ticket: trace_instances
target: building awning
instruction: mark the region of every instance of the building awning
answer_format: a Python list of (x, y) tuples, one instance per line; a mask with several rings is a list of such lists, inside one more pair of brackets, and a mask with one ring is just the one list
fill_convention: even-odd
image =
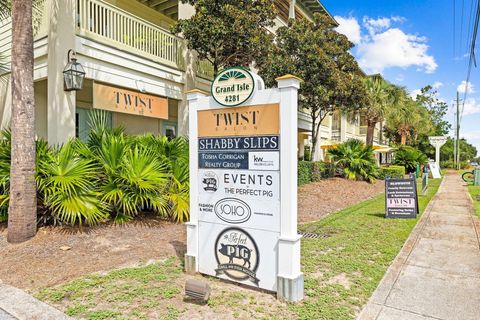
[(374, 148), (374, 152), (381, 153), (387, 153), (395, 151), (397, 149), (387, 146), (378, 146), (378, 148)]
[(320, 148), (324, 150), (334, 148), (340, 143), (339, 141), (331, 140), (322, 140), (320, 146)]
[[(375, 143), (372, 147), (374, 151), (374, 152), (381, 153), (386, 153), (395, 151), (395, 148), (390, 147), (386, 145), (380, 145)], [(325, 150), (327, 149), (336, 148), (337, 145), (341, 143), (341, 142), (333, 140), (325, 140), (321, 142), (321, 149)]]

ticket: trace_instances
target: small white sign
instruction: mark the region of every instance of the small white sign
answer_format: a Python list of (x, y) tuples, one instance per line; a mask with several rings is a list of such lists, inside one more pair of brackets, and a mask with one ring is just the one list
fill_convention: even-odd
[(274, 151), (270, 152), (249, 152), (248, 157), (249, 155), (249, 163), (248, 168), (251, 170), (259, 170), (278, 171), (280, 167), (279, 155), (279, 151)]
[(447, 142), (448, 138), (449, 137), (443, 136), (432, 136), (430, 137), (429, 138), (429, 142), (432, 146), (436, 147), (440, 147), (444, 145)]
[(199, 221), (214, 223), (226, 223), (243, 227), (261, 230), (276, 231), (280, 231), (280, 201), (252, 200), (243, 200), (239, 198), (228, 197), (224, 198), (220, 196), (211, 197), (204, 195), (200, 195), (198, 205)]
[(277, 171), (260, 171), (238, 170), (217, 170), (199, 169), (198, 180), (198, 189), (200, 195), (208, 197), (239, 197), (245, 200), (251, 199), (271, 201), (273, 200), (278, 201), (280, 198), (280, 173)]
[(432, 176), (435, 179), (441, 178), (441, 175), (439, 167), (435, 162), (429, 162), (430, 172), (431, 170)]

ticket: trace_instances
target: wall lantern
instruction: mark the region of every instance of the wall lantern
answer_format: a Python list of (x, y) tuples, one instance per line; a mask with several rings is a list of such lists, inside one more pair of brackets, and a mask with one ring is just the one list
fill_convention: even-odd
[(65, 91), (77, 91), (83, 88), (84, 79), (86, 74), (81, 64), (77, 62), (75, 50), (69, 49), (67, 56), (68, 62), (63, 72), (64, 79), (64, 83)]

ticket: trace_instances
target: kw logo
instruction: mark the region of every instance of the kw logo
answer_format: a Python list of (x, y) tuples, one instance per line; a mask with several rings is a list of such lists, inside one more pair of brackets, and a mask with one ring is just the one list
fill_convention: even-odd
[(258, 163), (259, 162), (263, 162), (263, 157), (259, 157), (254, 155), (254, 162)]

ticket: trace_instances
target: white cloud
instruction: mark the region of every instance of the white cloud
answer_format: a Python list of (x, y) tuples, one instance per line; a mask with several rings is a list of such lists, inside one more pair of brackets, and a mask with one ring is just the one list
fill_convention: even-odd
[(475, 130), (471, 131), (467, 130), (464, 132), (463, 133), (463, 129), (460, 134), (461, 138), (465, 138), (467, 141), (467, 142), (472, 144), (477, 147), (477, 150), (480, 151), (480, 130)]
[(399, 16), (372, 18), (365, 16), (362, 21), (362, 25), (355, 17), (346, 17), (336, 16), (335, 18), (339, 23), (337, 31), (345, 35), (355, 44), (357, 48), (355, 52), (361, 67), (368, 73), (382, 73), (386, 68), (398, 67), (402, 68), (417, 67), (417, 71), (423, 71), (427, 73), (432, 73), (437, 69), (437, 64), (434, 57), (428, 53), (427, 38), (414, 34), (408, 34), (395, 26), (402, 23), (407, 20)]
[(375, 19), (367, 17), (363, 17), (363, 26), (368, 30), (370, 35), (373, 35), (386, 29), (390, 27), (391, 23), (391, 19), (386, 17)]
[(361, 41), (361, 28), (356, 18), (352, 17), (346, 18), (338, 16), (335, 16), (335, 20), (339, 23), (339, 25), (336, 30), (340, 33), (346, 36), (351, 42), (355, 44), (359, 44)]
[(433, 83), (432, 88), (436, 90), (443, 86), (445, 84), (441, 83), (443, 82), (437, 81)]
[(406, 18), (399, 16), (392, 16), (391, 19), (393, 22), (400, 23), (404, 23), (406, 20)]
[(464, 80), (458, 85), (457, 90), (460, 93), (465, 93), (468, 88), (468, 93), (475, 93), (475, 86), (470, 82), (468, 82), (468, 87), (467, 85), (467, 81)]
[(425, 42), (426, 38), (404, 33), (401, 29), (396, 28), (391, 28), (383, 32), (373, 34), (367, 42), (362, 43), (358, 46), (359, 64), (369, 72), (378, 73), (382, 73), (385, 68), (396, 67), (407, 68), (413, 66), (417, 66), (419, 70), (423, 70), (427, 73), (433, 73), (437, 67), (434, 57), (427, 53), (428, 47)]
[(464, 106), (463, 112), (463, 116), (466, 116), (475, 114), (480, 113), (480, 102), (478, 101), (474, 98), (468, 98), (465, 102), (463, 106)]
[(413, 90), (410, 94), (410, 96), (412, 99), (416, 99), (417, 95), (421, 94), (421, 90), (420, 89), (417, 89)]

